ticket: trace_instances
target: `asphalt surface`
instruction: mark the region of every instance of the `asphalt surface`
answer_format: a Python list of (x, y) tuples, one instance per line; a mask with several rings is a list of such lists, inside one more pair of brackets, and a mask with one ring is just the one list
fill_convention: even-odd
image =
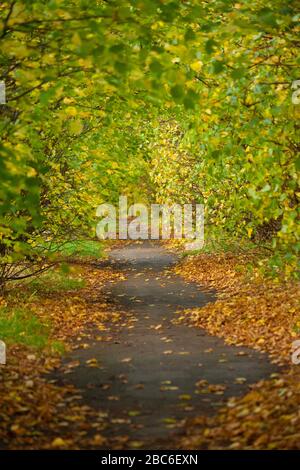
[[(164, 442), (163, 447), (168, 448), (168, 443), (174, 433), (178, 433), (185, 419), (197, 415), (212, 415), (223, 403), (226, 398), (244, 394), (252, 384), (276, 371), (276, 367), (269, 362), (267, 356), (251, 349), (226, 345), (222, 339), (209, 335), (203, 330), (174, 322), (180, 310), (204, 305), (215, 300), (215, 293), (203, 290), (195, 284), (188, 283), (179, 276), (168, 271), (177, 261), (176, 256), (168, 252), (159, 244), (144, 242), (111, 251), (109, 262), (114, 269), (124, 272), (126, 279), (115, 284), (109, 282), (104, 292), (109, 301), (128, 313), (130, 320), (116, 330), (111, 341), (95, 341), (89, 349), (80, 349), (69, 354), (65, 361), (66, 366), (69, 361), (80, 360), (80, 366), (72, 369), (72, 373), (66, 375), (57, 370), (56, 378), (59, 382), (75, 384), (81, 391), (84, 403), (107, 412), (109, 423), (103, 434), (111, 438), (121, 435), (128, 435), (131, 440), (142, 441), (145, 448), (160, 448), (159, 442)], [(96, 358), (101, 367), (90, 368), (85, 363), (91, 358)], [(205, 380), (200, 387), (195, 384), (201, 380)], [(211, 385), (223, 386), (211, 389)]]

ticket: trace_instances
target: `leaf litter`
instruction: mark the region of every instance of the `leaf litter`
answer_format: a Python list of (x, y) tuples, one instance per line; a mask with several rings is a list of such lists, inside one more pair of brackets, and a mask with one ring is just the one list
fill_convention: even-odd
[[(263, 279), (256, 271), (249, 277), (241, 267), (252, 263), (255, 259), (256, 253), (227, 253), (220, 254), (202, 254), (190, 257), (174, 269), (188, 281), (198, 282), (203, 288), (219, 290), (217, 301), (200, 308), (186, 310), (178, 315), (178, 322), (184, 322), (205, 329), (211, 334), (224, 338), (226, 343), (239, 346), (246, 346), (267, 353), (272, 361), (282, 367), (280, 371), (250, 387), (250, 391), (242, 397), (230, 398), (214, 417), (199, 416), (194, 416), (185, 423), (185, 434), (178, 444), (180, 448), (197, 449), (300, 449), (300, 367), (291, 363), (291, 345), (300, 335), (299, 282), (291, 281)], [(235, 383), (245, 383), (245, 378), (236, 376)], [(236, 355), (246, 355), (246, 351), (239, 351)]]

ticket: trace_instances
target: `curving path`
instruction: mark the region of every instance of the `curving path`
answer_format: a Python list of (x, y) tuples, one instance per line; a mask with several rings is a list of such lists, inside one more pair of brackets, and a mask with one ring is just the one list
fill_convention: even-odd
[[(107, 411), (110, 423), (103, 433), (111, 438), (122, 435), (129, 435), (131, 440), (142, 441), (145, 448), (173, 448), (169, 440), (171, 435), (180, 431), (183, 420), (191, 416), (214, 413), (227, 397), (245, 393), (250, 385), (277, 370), (263, 354), (244, 348), (225, 345), (223, 340), (209, 335), (203, 330), (173, 323), (179, 309), (203, 305), (214, 300), (214, 293), (201, 290), (197, 285), (185, 282), (181, 277), (167, 271), (177, 260), (175, 255), (169, 253), (157, 243), (145, 242), (113, 250), (110, 255), (110, 265), (126, 273), (126, 280), (107, 286), (105, 292), (110, 301), (117, 303), (132, 316), (129, 324), (120, 328), (111, 342), (95, 342), (89, 349), (74, 351), (65, 361), (80, 360), (82, 365), (74, 369), (68, 376), (58, 375), (58, 379), (75, 385), (82, 390), (84, 401), (91, 406)], [(205, 385), (206, 393), (200, 393), (196, 385), (199, 380), (205, 380), (211, 385), (223, 385), (224, 390), (213, 389), (210, 393)], [(91, 368), (84, 365), (89, 358), (97, 358), (102, 368)]]

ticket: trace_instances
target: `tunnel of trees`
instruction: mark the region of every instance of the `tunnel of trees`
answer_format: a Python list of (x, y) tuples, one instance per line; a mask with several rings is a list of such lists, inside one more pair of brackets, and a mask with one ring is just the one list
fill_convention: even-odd
[[(299, 207), (300, 30), (299, 0), (5, 0), (0, 2), (0, 449), (144, 449), (150, 447), (185, 449), (299, 449), (300, 421)], [(182, 240), (136, 242), (100, 240), (96, 238), (97, 208), (105, 202), (117, 207), (121, 195), (132, 203), (204, 206), (205, 242), (203, 249), (184, 250)]]
[(283, 271), (288, 276), (294, 273), (299, 250), (298, 197), (299, 144), (295, 135), (299, 129), (298, 78), (299, 15), (296, 1), (247, 2), (237, 3), (223, 0), (206, 2), (144, 0), (138, 1), (53, 1), (13, 1), (1, 3), (1, 80), (6, 86), (6, 102), (1, 105), (1, 157), (0, 164), (1, 186), (1, 275), (3, 280), (21, 276), (26, 262), (38, 271), (57, 244), (66, 239), (94, 235), (95, 207), (103, 201), (116, 202), (119, 194), (127, 194), (132, 201), (197, 202), (205, 204), (205, 215), (210, 237), (218, 239), (245, 239), (265, 248), (269, 266), (274, 272)]

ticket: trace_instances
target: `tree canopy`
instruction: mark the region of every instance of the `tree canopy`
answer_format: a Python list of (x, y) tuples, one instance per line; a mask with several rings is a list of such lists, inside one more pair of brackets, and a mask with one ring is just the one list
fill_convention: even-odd
[(79, 234), (93, 233), (96, 206), (104, 201), (115, 202), (120, 194), (127, 194), (133, 201), (155, 199), (161, 202), (200, 202), (205, 204), (207, 223), (215, 235), (246, 238), (265, 245), (272, 251), (271, 265), (277, 271), (284, 268), (286, 275), (294, 274), (299, 252), (299, 142), (296, 137), (299, 127), (299, 105), (292, 98), (299, 75), (299, 13), (297, 0), (247, 1), (239, 3), (226, 0), (201, 1), (167, 0), (34, 0), (10, 0), (0, 4), (0, 80), (5, 83), (7, 102), (0, 106), (1, 151), (0, 168), (0, 250), (3, 269), (18, 261), (40, 259), (44, 254), (38, 247)]

